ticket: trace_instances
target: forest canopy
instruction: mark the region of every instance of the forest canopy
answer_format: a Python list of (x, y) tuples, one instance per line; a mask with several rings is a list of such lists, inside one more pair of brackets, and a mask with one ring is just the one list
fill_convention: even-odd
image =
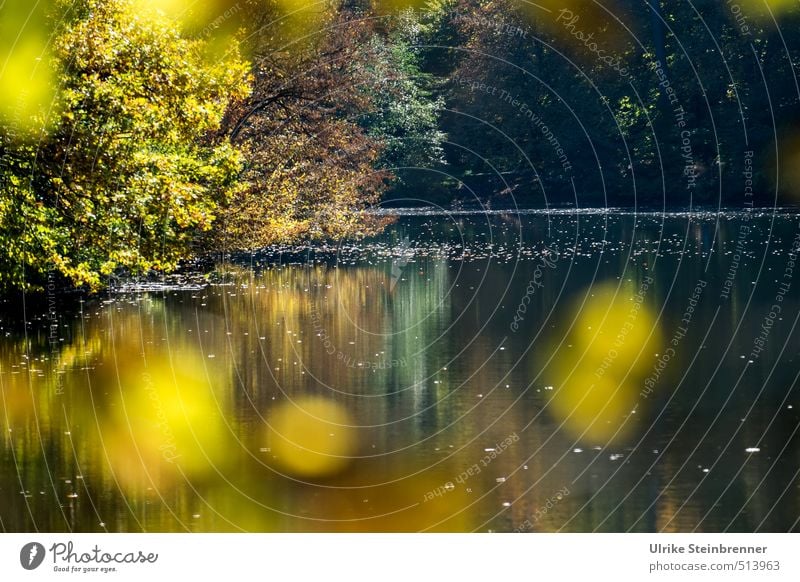
[(604, 5), (573, 0), (532, 4), (513, 0), (343, 1), (319, 4), (292, 0), (215, 0), (207, 3), (149, 0), (52, 0), (31, 6), (21, 0), (9, 0), (0, 6), (0, 206), (0, 284), (5, 287), (35, 287), (54, 274), (74, 285), (98, 290), (113, 273), (169, 272), (185, 259), (209, 252), (257, 249), (274, 243), (367, 236), (384, 224), (372, 210), (378, 204), (496, 207), (609, 206), (668, 208), (770, 205), (794, 200), (800, 185), (793, 172), (800, 145), (793, 137), (798, 119), (797, 40), (783, 37), (773, 18), (787, 29), (798, 24), (797, 3), (769, 0), (675, 2), (619, 0)]

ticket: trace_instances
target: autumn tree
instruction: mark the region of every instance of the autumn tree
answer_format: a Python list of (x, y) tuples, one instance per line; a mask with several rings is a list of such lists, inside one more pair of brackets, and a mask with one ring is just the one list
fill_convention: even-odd
[(59, 88), (51, 110), (50, 130), (37, 142), (11, 140), (7, 132), (0, 133), (3, 165), (0, 175), (0, 277), (5, 284), (28, 285), (52, 270), (75, 284), (97, 289), (105, 276), (121, 268), (134, 272), (170, 269), (190, 253), (199, 233), (208, 230), (236, 187), (242, 159), (238, 151), (216, 131), (229, 104), (248, 95), (248, 67), (233, 46), (224, 57), (209, 62), (203, 39), (185, 39), (173, 21), (155, 13), (141, 14), (130, 0), (83, 0), (62, 9), (65, 21), (54, 41), (54, 62)]
[(224, 128), (233, 143), (243, 151), (246, 162), (241, 178), (244, 185), (227, 207), (215, 244), (230, 249), (250, 249), (301, 238), (338, 237), (369, 232), (369, 220), (362, 211), (379, 200), (387, 174), (373, 168), (381, 150), (380, 141), (371, 138), (352, 118), (367, 103), (354, 88), (360, 81), (352, 63), (361, 57), (358, 39), (363, 32), (357, 24), (340, 22), (338, 34), (329, 34), (310, 47), (285, 51), (270, 50), (254, 57), (254, 78), (252, 96), (229, 110)]
[(407, 19), (383, 19), (380, 27), (365, 7), (353, 6), (332, 11), (316, 33), (309, 32), (300, 41), (282, 45), (263, 29), (255, 30), (252, 36), (272, 41), (258, 47), (254, 62), (254, 82), (252, 96), (229, 110), (225, 128), (233, 143), (242, 148), (247, 162), (242, 178), (245, 185), (226, 210), (216, 243), (228, 249), (255, 249), (272, 243), (306, 239), (336, 239), (348, 236), (362, 236), (376, 231), (384, 223), (369, 212), (396, 178), (394, 167), (438, 163), (442, 158), (441, 142), (444, 136), (438, 127), (438, 115), (443, 103), (426, 87), (430, 80), (421, 70), (409, 36)]

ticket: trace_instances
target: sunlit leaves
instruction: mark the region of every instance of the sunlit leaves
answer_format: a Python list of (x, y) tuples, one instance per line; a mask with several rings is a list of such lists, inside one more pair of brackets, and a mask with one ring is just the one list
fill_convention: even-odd
[(748, 16), (753, 16), (758, 18), (769, 19), (793, 12), (797, 14), (800, 8), (795, 0), (743, 0), (742, 3), (747, 12)]
[(10, 127), (16, 139), (30, 138), (31, 132), (46, 123), (46, 113), (55, 93), (55, 81), (52, 67), (49, 43), (51, 35), (51, 22), (48, 18), (48, 11), (53, 10), (53, 2), (40, 1), (32, 3), (25, 0), (7, 0), (0, 4), (0, 122)]
[(152, 355), (144, 362), (136, 345), (117, 345), (114, 357), (115, 375), (105, 377), (104, 389), (112, 394), (108, 413), (100, 414), (99, 427), (110, 466), (120, 483), (127, 488), (136, 488), (148, 483), (161, 485), (188, 477), (198, 479), (221, 469), (225, 461), (225, 427), (222, 412), (214, 397), (215, 383), (223, 383), (225, 379), (216, 368), (184, 353), (173, 358)]
[(417, 10), (422, 9), (426, 6), (426, 0), (372, 0), (372, 5), (376, 12), (381, 13), (395, 13), (406, 10), (413, 9)]
[(606, 444), (617, 441), (630, 434), (631, 424), (628, 419), (639, 401), (639, 382), (647, 372), (660, 345), (661, 335), (657, 321), (646, 300), (648, 289), (653, 280), (646, 278), (637, 289), (627, 286), (619, 288), (610, 284), (599, 284), (587, 290), (587, 296), (577, 300), (568, 312), (564, 322), (571, 320), (571, 328), (554, 355), (548, 377), (555, 386), (548, 407), (558, 423), (575, 437), (587, 442)]
[(325, 477), (341, 471), (350, 461), (350, 457), (355, 451), (355, 431), (350, 417), (342, 406), (330, 400), (306, 397), (284, 404), (270, 413), (268, 438), (273, 456), (279, 467), (292, 475), (300, 477)]
[(373, 107), (367, 87), (372, 78), (365, 69), (372, 54), (369, 50), (370, 24), (343, 18), (336, 25), (336, 32), (322, 39), (314, 46), (286, 55), (270, 55), (258, 58), (252, 96), (228, 114), (233, 141), (245, 151), (246, 169), (242, 176), (245, 187), (234, 196), (224, 215), (217, 242), (227, 248), (250, 249), (277, 242), (285, 242), (299, 238), (339, 238), (350, 235), (364, 235), (373, 231), (378, 223), (363, 212), (378, 201), (389, 173), (374, 169), (384, 145), (379, 138), (372, 136), (359, 124), (363, 111)]
[(121, 267), (134, 271), (171, 268), (187, 253), (199, 233), (210, 228), (218, 210), (234, 189), (241, 156), (225, 139), (214, 137), (229, 103), (247, 95), (249, 70), (232, 43), (224, 60), (207, 61), (204, 41), (184, 38), (170, 19), (153, 13), (143, 19), (128, 0), (89, 1), (69, 20), (53, 42), (53, 52), (59, 66), (59, 87), (51, 130), (38, 149), (19, 145), (7, 152), (11, 173), (1, 176), (8, 184), (3, 193), (9, 200), (0, 207), (0, 231), (10, 244), (3, 245), (4, 280), (21, 284), (26, 266), (30, 277), (53, 268), (75, 283), (97, 288), (102, 282), (102, 277)]
[(421, 59), (416, 43), (421, 41), (416, 38), (420, 23), (413, 13), (406, 12), (393, 21), (394, 30), (387, 40), (376, 35), (370, 40), (369, 75), (361, 88), (373, 103), (373, 107), (361, 118), (361, 123), (370, 133), (383, 141), (385, 146), (380, 159), (383, 165), (390, 168), (416, 167), (427, 168), (443, 161), (442, 144), (446, 137), (439, 129), (439, 116), (445, 105), (443, 98), (433, 96), (433, 77), (422, 72), (420, 65)]

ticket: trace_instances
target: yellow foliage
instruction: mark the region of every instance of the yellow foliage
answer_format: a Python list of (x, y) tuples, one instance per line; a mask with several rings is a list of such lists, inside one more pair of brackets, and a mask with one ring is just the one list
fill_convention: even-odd
[(638, 290), (631, 288), (617, 289), (616, 285), (602, 284), (592, 288), (585, 302), (577, 301), (568, 312), (567, 321), (572, 322), (572, 329), (563, 342), (559, 352), (555, 356), (548, 376), (555, 387), (548, 408), (557, 421), (574, 436), (591, 442), (607, 444), (623, 439), (631, 432), (627, 418), (637, 406), (640, 381), (647, 372), (661, 343), (661, 336), (657, 319), (644, 301), (648, 283), (644, 282)]
[(775, 16), (779, 16), (785, 13), (793, 11), (797, 13), (800, 6), (796, 0), (743, 0), (742, 4), (745, 6), (749, 16), (751, 15), (755, 17), (766, 19), (770, 19)]
[(301, 397), (277, 408), (269, 415), (268, 439), (272, 453), (278, 466), (290, 474), (299, 477), (326, 477), (336, 474), (346, 467), (355, 448), (355, 438), (352, 420), (347, 412), (341, 405), (325, 399), (312, 397)]
[(609, 376), (596, 377), (590, 369), (579, 367), (574, 370), (562, 370), (562, 379), (549, 403), (550, 411), (567, 430), (575, 436), (589, 442), (608, 443), (622, 438), (627, 435), (630, 427), (624, 420), (636, 404), (637, 391), (631, 381), (619, 381)]
[(591, 295), (583, 305), (575, 304), (574, 309), (575, 319), (574, 336), (578, 353), (585, 352), (584, 361), (596, 368), (603, 366), (604, 360), (611, 362), (617, 376), (639, 373), (648, 367), (658, 344), (656, 317), (645, 305), (636, 301), (630, 289), (618, 289), (613, 284), (604, 284), (591, 288)]
[(225, 463), (225, 428), (223, 412), (214, 396), (215, 384), (226, 381), (205, 363), (187, 354), (179, 355), (173, 362), (168, 356), (148, 357), (147, 362), (131, 347), (116, 350), (117, 373), (106, 377), (106, 390), (115, 395), (110, 404), (111, 414), (101, 417), (100, 428), (109, 463), (116, 477), (124, 486), (135, 489), (148, 482), (161, 486), (185, 477), (195, 479), (210, 475)]
[(33, 137), (33, 130), (40, 129), (46, 125), (46, 113), (55, 95), (55, 82), (48, 45), (50, 34), (50, 28), (47, 18), (47, 10), (52, 8), (51, 2), (29, 2), (25, 0), (7, 0), (0, 4), (0, 121), (16, 131), (14, 137), (19, 140)]

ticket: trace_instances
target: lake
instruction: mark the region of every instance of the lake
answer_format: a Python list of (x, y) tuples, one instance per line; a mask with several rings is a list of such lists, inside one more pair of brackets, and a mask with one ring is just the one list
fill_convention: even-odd
[(146, 287), (127, 284), (100, 296), (77, 298), (50, 293), (5, 301), (0, 342), (0, 496), (0, 528), (4, 531), (526, 531), (797, 531), (800, 518), (799, 279), (800, 213), (781, 209), (740, 212), (525, 211), (521, 212), (452, 212), (396, 211), (396, 220), (378, 237), (338, 244), (285, 246), (234, 257), (210, 277), (192, 276), (184, 284)]

